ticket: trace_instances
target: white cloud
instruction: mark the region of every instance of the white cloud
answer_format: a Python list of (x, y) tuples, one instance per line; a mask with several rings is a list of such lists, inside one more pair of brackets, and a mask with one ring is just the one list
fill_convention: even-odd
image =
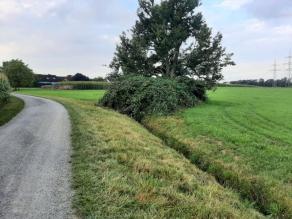
[(40, 17), (46, 15), (53, 10), (60, 6), (68, 0), (49, 0), (51, 1), (45, 0), (0, 0), (0, 19), (3, 20), (7, 20), (13, 18), (15, 18), (15, 16), (19, 16), (25, 13)]
[(288, 25), (288, 24), (286, 25), (281, 25), (274, 28), (274, 32), (278, 35), (286, 36), (290, 38), (291, 38), (292, 34), (292, 25)]
[(0, 18), (1, 20), (9, 16), (15, 15), (21, 12), (21, 8), (19, 6), (16, 1), (10, 0), (1, 0), (0, 3)]
[(245, 5), (251, 2), (253, 0), (223, 0), (219, 5), (219, 6), (233, 10), (237, 10), (244, 6)]
[(266, 25), (265, 21), (257, 19), (250, 19), (249, 21), (248, 19), (245, 25), (245, 29), (248, 31), (253, 32), (258, 32), (263, 30), (267, 27), (267, 23)]

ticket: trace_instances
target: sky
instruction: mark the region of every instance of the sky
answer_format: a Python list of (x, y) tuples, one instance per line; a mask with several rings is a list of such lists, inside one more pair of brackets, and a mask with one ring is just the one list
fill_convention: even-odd
[[(44, 74), (54, 74), (63, 76), (80, 72), (92, 77), (104, 76), (111, 71), (106, 67), (111, 61), (121, 32), (130, 29), (135, 22), (138, 0), (0, 0), (0, 62), (16, 58), (21, 59), (33, 69), (35, 73)], [(202, 0), (202, 6), (197, 10), (202, 12), (209, 26), (213, 28), (214, 33), (221, 32), (224, 37), (223, 44), (227, 49), (227, 51), (235, 54), (233, 58), (237, 65), (233, 67), (229, 67), (224, 70), (225, 81), (244, 79), (273, 78), (272, 71), (274, 60), (277, 61), (279, 70), (277, 78), (285, 77), (287, 73), (284, 63), (288, 61), (286, 58), (292, 48), (292, 0)]]

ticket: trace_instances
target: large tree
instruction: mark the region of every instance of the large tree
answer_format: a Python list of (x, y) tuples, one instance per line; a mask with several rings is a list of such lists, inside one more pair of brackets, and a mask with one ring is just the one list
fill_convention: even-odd
[(80, 73), (76, 73), (75, 75), (71, 77), (71, 80), (74, 81), (89, 81), (90, 79), (86, 76)]
[(204, 80), (208, 87), (213, 87), (217, 82), (223, 78), (221, 73), (223, 68), (229, 65), (235, 65), (231, 58), (233, 54), (227, 54), (225, 48), (221, 46), (222, 36), (219, 32), (214, 37), (212, 31), (207, 25), (203, 18), (202, 14), (196, 10), (200, 4), (200, 0), (163, 0), (156, 2), (153, 0), (139, 0), (138, 19), (132, 29), (127, 33), (121, 34), (121, 43), (117, 47), (116, 53), (110, 66), (114, 70), (110, 77), (113, 78), (128, 74), (137, 74), (147, 76), (162, 76), (172, 78), (179, 76), (186, 76), (198, 79)]
[(2, 72), (7, 76), (9, 80), (11, 85), (14, 89), (18, 89), (20, 87), (28, 87), (32, 85), (34, 80), (34, 76), (33, 72), (22, 60), (14, 59), (13, 60), (5, 62), (3, 62), (3, 64), (1, 68)]

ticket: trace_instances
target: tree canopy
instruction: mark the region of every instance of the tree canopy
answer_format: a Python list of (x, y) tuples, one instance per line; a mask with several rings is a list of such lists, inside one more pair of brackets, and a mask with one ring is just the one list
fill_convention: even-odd
[(3, 62), (1, 69), (1, 70), (8, 78), (12, 87), (16, 89), (20, 87), (28, 87), (32, 85), (34, 80), (34, 76), (33, 72), (22, 60), (14, 59), (13, 60), (5, 62)]
[(77, 73), (69, 79), (72, 81), (89, 81), (90, 80), (89, 77), (86, 76), (80, 73)]
[(179, 76), (186, 76), (205, 81), (208, 87), (212, 87), (215, 83), (223, 78), (221, 73), (223, 68), (229, 65), (235, 65), (231, 59), (232, 54), (227, 53), (225, 48), (221, 46), (222, 36), (219, 32), (214, 37), (211, 28), (209, 28), (203, 18), (202, 14), (196, 10), (200, 5), (200, 0), (163, 0), (158, 3), (153, 0), (139, 0), (138, 19), (132, 29), (127, 33), (123, 33), (120, 38), (121, 43), (117, 47), (115, 55), (110, 66), (113, 70), (109, 78), (115, 78), (121, 75), (133, 74), (147, 76), (161, 76), (171, 78), (175, 78)]

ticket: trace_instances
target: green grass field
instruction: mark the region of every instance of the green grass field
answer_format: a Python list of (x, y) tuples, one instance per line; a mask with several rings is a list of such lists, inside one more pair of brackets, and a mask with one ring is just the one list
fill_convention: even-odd
[(8, 122), (14, 117), (22, 110), (24, 106), (24, 102), (18, 98), (17, 98), (13, 96), (9, 98), (9, 102), (7, 104), (3, 105), (0, 104), (0, 126), (1, 126)]
[(153, 117), (144, 121), (145, 125), (164, 140), (170, 146), (174, 148), (202, 169), (214, 175), (221, 184), (236, 189), (242, 196), (254, 202), (257, 207), (266, 214), (272, 214), (279, 217), (292, 218), (292, 93), (292, 89), (254, 88), (219, 88), (215, 93), (211, 92), (209, 102), (198, 107), (186, 110), (169, 117)]
[(222, 186), (211, 176), (200, 170), (181, 155), (166, 145), (158, 138), (153, 135), (142, 126), (128, 117), (115, 112), (95, 106), (97, 99), (103, 95), (103, 91), (58, 91), (34, 89), (21, 90), (20, 93), (50, 98), (60, 102), (68, 109), (72, 122), (72, 136), (73, 152), (72, 156), (74, 199), (74, 206), (80, 218), (248, 218), (259, 218), (264, 217), (252, 208), (251, 203), (241, 200), (238, 194), (232, 190)]
[(39, 96), (55, 97), (59, 97), (84, 101), (93, 101), (97, 102), (97, 100), (101, 98), (104, 95), (105, 91), (99, 90), (61, 90), (41, 89), (37, 89), (34, 88), (30, 89), (21, 89), (21, 93), (24, 94)]

